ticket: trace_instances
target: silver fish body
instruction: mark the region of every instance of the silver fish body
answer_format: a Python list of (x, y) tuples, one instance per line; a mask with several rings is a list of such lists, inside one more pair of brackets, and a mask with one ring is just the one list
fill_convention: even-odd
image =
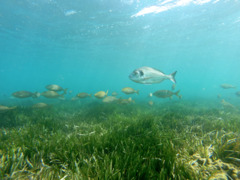
[(46, 92), (42, 92), (41, 95), (47, 98), (57, 98), (64, 97), (64, 94), (66, 93), (60, 94), (59, 94), (55, 91), (44, 91)]
[(165, 80), (170, 80), (174, 83), (176, 83), (175, 76), (177, 72), (177, 71), (169, 75), (165, 74), (159, 70), (149, 67), (142, 67), (133, 71), (129, 76), (130, 79), (135, 82), (143, 84), (151, 84), (160, 83)]
[(221, 84), (221, 86), (220, 84), (221, 88), (226, 89), (232, 89), (230, 88), (236, 89), (236, 86), (234, 86), (230, 84)]
[(40, 93), (36, 92), (34, 93), (27, 91), (18, 91), (13, 93), (12, 92), (12, 96), (16, 97), (17, 98), (28, 98), (29, 97), (36, 98), (40, 96)]
[(67, 94), (67, 92), (68, 88), (64, 89), (58, 85), (54, 84), (51, 84), (44, 87), (50, 91), (56, 91), (56, 92), (60, 91), (64, 91), (65, 94)]
[(175, 95), (180, 98), (182, 97), (180, 96), (179, 95), (180, 90), (176, 91), (178, 92), (174, 92), (167, 90), (159, 90), (155, 92), (154, 91), (153, 95), (159, 98), (172, 98), (173, 95)]

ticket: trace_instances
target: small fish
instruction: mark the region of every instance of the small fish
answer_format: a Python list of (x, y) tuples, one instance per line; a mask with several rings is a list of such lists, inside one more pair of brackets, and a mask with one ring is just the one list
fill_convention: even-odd
[(235, 93), (236, 95), (240, 97), (240, 91), (239, 91)]
[(171, 91), (167, 90), (159, 90), (155, 92), (154, 91), (153, 95), (160, 98), (170, 98), (171, 99), (173, 95), (175, 95), (181, 99), (181, 96), (179, 94), (180, 90), (179, 90), (176, 92), (175, 93)]
[(6, 112), (10, 110), (12, 110), (16, 108), (16, 106), (12, 107), (11, 107), (0, 105), (0, 113), (2, 113)]
[(150, 100), (148, 103), (149, 106), (153, 106), (154, 102)]
[(108, 97), (104, 97), (102, 101), (105, 103), (112, 103), (118, 101), (118, 100), (119, 99), (114, 96), (106, 96)]
[(63, 95), (58, 98), (58, 99), (62, 101), (65, 101), (66, 99)]
[(169, 79), (170, 80), (174, 83), (176, 83), (175, 76), (177, 72), (178, 71), (176, 71), (169, 75), (167, 75), (160, 71), (156, 69), (149, 67), (141, 67), (141, 68), (134, 70), (129, 76), (130, 79), (135, 82), (143, 84), (151, 84), (160, 83), (165, 80)]
[(82, 93), (78, 93), (76, 96), (76, 97), (81, 98), (91, 97), (91, 94), (90, 94), (83, 92)]
[(48, 85), (44, 87), (50, 91), (64, 91), (65, 95), (67, 93), (67, 89), (69, 88), (64, 89), (58, 85), (54, 84), (50, 84), (52, 85)]
[(40, 93), (38, 92), (33, 93), (28, 91), (18, 91), (13, 93), (12, 92), (12, 96), (16, 97), (17, 98), (28, 98), (29, 97), (36, 98), (40, 96)]
[(80, 99), (76, 96), (74, 97), (72, 97), (71, 100), (74, 101), (78, 100)]
[(34, 104), (32, 107), (32, 108), (37, 109), (45, 108), (49, 106), (48, 104), (44, 103), (37, 103), (38, 104)]
[(64, 97), (64, 94), (66, 93), (60, 94), (55, 91), (46, 91), (42, 93), (41, 94), (41, 95), (47, 98), (55, 98)]
[(135, 94), (133, 93), (139, 94), (139, 90), (134, 90), (134, 89), (130, 87), (126, 87), (122, 89), (122, 93), (123, 92), (126, 94)]
[(105, 91), (100, 91), (98, 92), (93, 95), (97, 98), (101, 99), (105, 97), (106, 95), (107, 97), (108, 91), (104, 92)]
[(220, 87), (222, 87), (224, 89), (229, 89), (234, 88), (235, 89), (237, 87), (230, 84), (221, 84)]
[(117, 96), (119, 94), (116, 92), (112, 92), (112, 96)]
[(221, 103), (224, 107), (228, 108), (232, 108), (235, 109), (236, 107), (235, 106), (228, 102), (223, 99), (222, 99)]
[(129, 99), (121, 99), (121, 97), (118, 101), (118, 104), (126, 104), (135, 103), (134, 99), (133, 101), (131, 97), (127, 98)]

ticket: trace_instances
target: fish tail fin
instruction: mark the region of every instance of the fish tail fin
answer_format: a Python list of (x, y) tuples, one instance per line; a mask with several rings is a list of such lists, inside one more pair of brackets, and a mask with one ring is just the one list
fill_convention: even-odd
[(62, 90), (64, 91), (63, 95), (67, 94), (67, 92), (68, 88)]
[(176, 76), (177, 71), (176, 71), (171, 74), (170, 75), (170, 80), (174, 83), (176, 83), (175, 74)]
[(179, 95), (180, 90), (178, 90), (178, 91), (174, 93), (177, 97), (179, 97), (180, 100), (181, 96), (182, 95)]
[(36, 98), (40, 97), (41, 93), (37, 92), (33, 93), (32, 97), (35, 98)]
[(139, 90), (136, 90), (136, 94), (140, 95), (139, 94)]
[(67, 88), (65, 89), (64, 89), (62, 94), (59, 96), (64, 97), (65, 94), (66, 96), (68, 88)]

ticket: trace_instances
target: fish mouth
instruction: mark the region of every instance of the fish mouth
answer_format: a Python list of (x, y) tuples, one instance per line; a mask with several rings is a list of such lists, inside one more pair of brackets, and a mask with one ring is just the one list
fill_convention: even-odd
[(138, 82), (139, 80), (140, 79), (134, 78), (134, 76), (129, 75), (129, 79), (135, 82)]
[(133, 75), (131, 73), (128, 77), (130, 77), (128, 78), (132, 80), (133, 79)]

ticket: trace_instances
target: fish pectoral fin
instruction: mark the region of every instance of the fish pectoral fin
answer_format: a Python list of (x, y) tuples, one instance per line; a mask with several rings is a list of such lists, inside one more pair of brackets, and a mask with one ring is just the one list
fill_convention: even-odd
[(143, 80), (147, 80), (152, 78), (150, 77), (147, 77), (143, 78)]

